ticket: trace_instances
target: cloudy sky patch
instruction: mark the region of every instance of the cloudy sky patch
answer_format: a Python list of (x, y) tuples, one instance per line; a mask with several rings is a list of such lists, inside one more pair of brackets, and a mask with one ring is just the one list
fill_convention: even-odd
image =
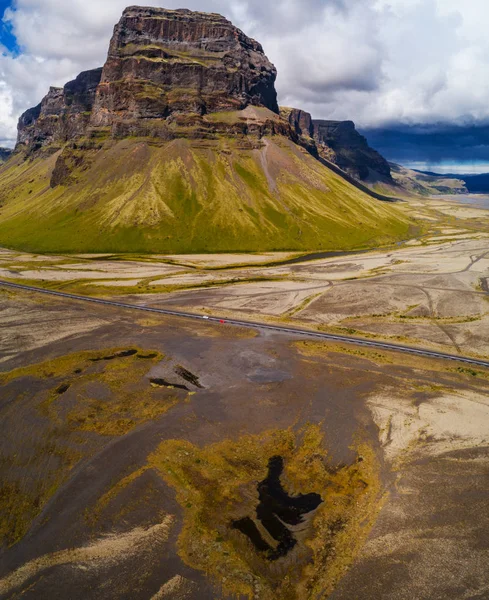
[[(281, 104), (307, 109), (317, 118), (352, 119), (362, 128), (431, 123), (454, 124), (485, 124), (489, 122), (489, 39), (485, 15), (489, 16), (486, 0), (367, 0), (278, 0), (272, 3), (262, 0), (144, 0), (145, 5), (188, 8), (222, 13), (263, 44), (267, 54), (280, 71), (277, 85)], [(5, 9), (0, 36), (0, 113), (0, 144), (12, 145), (15, 141), (17, 120), (20, 113), (38, 103), (51, 85), (62, 85), (83, 70), (100, 66), (104, 63), (112, 29), (129, 0), (16, 0), (12, 3), (0, 0), (0, 15)]]

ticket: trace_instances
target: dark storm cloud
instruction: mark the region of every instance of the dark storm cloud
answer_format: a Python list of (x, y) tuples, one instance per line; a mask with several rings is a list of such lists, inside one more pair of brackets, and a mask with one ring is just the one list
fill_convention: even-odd
[(390, 161), (402, 164), (420, 162), (435, 166), (448, 161), (456, 163), (489, 163), (489, 124), (482, 125), (451, 126), (444, 124), (434, 124), (427, 126), (420, 126), (371, 129), (362, 131), (372, 145)]

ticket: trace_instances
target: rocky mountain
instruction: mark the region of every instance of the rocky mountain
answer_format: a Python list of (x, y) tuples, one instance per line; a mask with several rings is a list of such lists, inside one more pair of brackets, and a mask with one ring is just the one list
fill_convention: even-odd
[(287, 120), (293, 131), (298, 137), (298, 142), (316, 157), (318, 154), (318, 150), (314, 136), (314, 127), (311, 114), (300, 109), (284, 107), (280, 107), (280, 114), (284, 120)]
[(288, 120), (293, 129), (298, 135), (309, 139), (314, 137), (314, 127), (311, 114), (300, 109), (281, 107), (281, 115)]
[(17, 148), (24, 147), (31, 153), (54, 142), (62, 143), (81, 135), (85, 134), (89, 125), (97, 88), (101, 80), (102, 68), (81, 73), (76, 79), (68, 83), (62, 88), (51, 87), (48, 93), (39, 105), (26, 111), (20, 118), (18, 126), (18, 139)]
[(32, 151), (53, 142), (64, 142), (95, 128), (111, 127), (111, 134), (120, 137), (131, 135), (148, 135), (169, 139), (176, 136), (178, 125), (189, 127), (203, 125), (198, 117), (218, 111), (234, 111), (243, 109), (250, 105), (263, 106), (278, 114), (277, 95), (275, 89), (276, 69), (266, 57), (260, 44), (248, 37), (220, 15), (153, 8), (130, 7), (125, 10), (114, 30), (105, 67), (83, 73), (63, 88), (52, 88), (40, 104), (22, 115), (19, 124), (19, 143)]
[(0, 147), (0, 164), (1, 164), (7, 161), (10, 157), (12, 153), (12, 150), (8, 148), (6, 148)]
[(277, 95), (275, 89), (276, 69), (266, 57), (260, 44), (248, 37), (222, 16), (181, 10), (171, 11), (161, 9), (130, 7), (124, 11), (122, 18), (114, 30), (107, 61), (103, 69), (101, 83), (97, 91), (91, 122), (97, 127), (124, 123), (130, 130), (133, 121), (167, 118), (174, 114), (196, 115), (200, 116), (217, 111), (243, 109), (250, 105), (263, 106), (278, 114)]
[(349, 121), (335, 121), (313, 120), (312, 115), (300, 109), (282, 107), (281, 116), (288, 121), (294, 131), (299, 137), (300, 143), (310, 151), (313, 155), (318, 156), (337, 166), (356, 180), (367, 183), (371, 183), (381, 180), (387, 183), (394, 184), (388, 162), (377, 152), (369, 146), (365, 137), (358, 133), (353, 122)]
[(352, 121), (335, 121), (313, 120), (314, 131), (313, 135), (317, 144), (320, 155), (332, 162), (358, 180), (375, 182), (379, 178), (393, 184), (389, 163), (376, 151), (369, 146), (367, 140), (356, 130), (355, 125)]
[(62, 88), (52, 88), (39, 105), (21, 116), (16, 154), (0, 172), (0, 244), (42, 251), (177, 252), (278, 250), (283, 249), (346, 249), (405, 237), (410, 223), (398, 207), (375, 200), (317, 160), (318, 152), (311, 116), (299, 110), (279, 111), (275, 87), (276, 71), (261, 46), (220, 15), (178, 10), (129, 7), (115, 27), (105, 67), (83, 73)]

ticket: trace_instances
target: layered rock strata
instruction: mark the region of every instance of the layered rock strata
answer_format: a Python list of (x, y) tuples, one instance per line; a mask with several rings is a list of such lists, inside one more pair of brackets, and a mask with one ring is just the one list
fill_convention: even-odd
[(221, 15), (183, 10), (131, 7), (124, 11), (122, 18), (115, 27), (105, 67), (83, 73), (62, 88), (53, 87), (39, 105), (21, 115), (18, 126), (18, 144), (31, 152), (56, 142), (65, 142), (88, 134), (97, 136), (97, 129), (109, 129), (112, 137), (124, 137), (130, 135), (149, 136), (172, 139), (180, 134), (190, 137), (202, 137), (202, 131), (215, 130), (216, 125), (202, 120), (203, 115), (217, 112), (240, 111), (251, 105), (265, 108), (278, 115), (277, 95), (275, 89), (276, 70), (265, 55), (260, 44), (247, 36)]
[(246, 35), (225, 18), (217, 14), (198, 13), (187, 10), (170, 10), (151, 8), (130, 7), (124, 11), (122, 18), (115, 27), (101, 81), (97, 91), (91, 123), (96, 126), (105, 126), (124, 121), (167, 118), (176, 113), (203, 115), (211, 112), (240, 110), (249, 105), (263, 106), (278, 114), (277, 94), (275, 90), (276, 70), (265, 55), (260, 44)]

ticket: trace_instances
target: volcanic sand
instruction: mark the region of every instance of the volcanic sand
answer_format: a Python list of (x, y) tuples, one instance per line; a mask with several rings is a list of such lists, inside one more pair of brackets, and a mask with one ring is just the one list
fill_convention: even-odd
[[(0, 571), (0, 589), (5, 597), (50, 598), (159, 598), (226, 598), (239, 578), (262, 598), (309, 598), (309, 590), (333, 590), (331, 597), (344, 600), (360, 595), (364, 598), (425, 599), (483, 597), (489, 585), (486, 566), (489, 525), (487, 492), (489, 374), (449, 363), (293, 338), (280, 334), (243, 335), (239, 329), (154, 316), (146, 323), (134, 319), (134, 313), (103, 306), (86, 306), (67, 300), (15, 292), (0, 295), (1, 311), (11, 315), (8, 358), (1, 367), (6, 374), (0, 396), (2, 423), (9, 423), (2, 447), (2, 481), (28, 491), (58, 471), (62, 474), (37, 506), (38, 512), (16, 545), (3, 547)], [(330, 477), (340, 477), (343, 469), (362, 470), (362, 485), (351, 489), (339, 478), (335, 504), (330, 504), (328, 488), (319, 489), (326, 504), (297, 536), (300, 541), (292, 553), (271, 566), (243, 535), (229, 529), (235, 511), (252, 516), (258, 500), (256, 487), (263, 478), (270, 453), (281, 446), (287, 461), (282, 483), (291, 494), (313, 492), (326, 464)], [(62, 338), (37, 335), (27, 347), (15, 335), (25, 318), (48, 316), (53, 332), (83, 312), (76, 331)], [(335, 505), (343, 514), (341, 529), (329, 529), (337, 553), (315, 536)], [(120, 430), (106, 429), (106, 419), (118, 418), (112, 410), (136, 410), (140, 423)], [(175, 396), (176, 401), (157, 416), (140, 412), (149, 388), (153, 398)], [(173, 377), (169, 382), (186, 384), (190, 391), (149, 387), (149, 379)], [(155, 468), (163, 448), (175, 448), (162, 456), (174, 473), (186, 472), (186, 478), (175, 478)], [(293, 572), (300, 587), (273, 595), (273, 587), (286, 579)], [(199, 388), (175, 374), (179, 365), (199, 378)], [(137, 355), (116, 358), (112, 348), (142, 348)], [(230, 497), (227, 505), (211, 495), (216, 484)], [(133, 404), (113, 403), (127, 389)], [(84, 405), (97, 397), (94, 414), (83, 413)], [(218, 575), (223, 560), (236, 576)], [(207, 560), (208, 570), (202, 570), (191, 552)], [(18, 501), (9, 508), (21, 516), (24, 505)], [(194, 501), (201, 497), (208, 498), (195, 513)], [(144, 376), (132, 380), (132, 365)], [(73, 412), (90, 421), (69, 420)], [(191, 496), (195, 484), (204, 496)], [(202, 533), (188, 537), (196, 526)], [(358, 493), (358, 504), (348, 502)], [(63, 383), (73, 386), (64, 393)]]

